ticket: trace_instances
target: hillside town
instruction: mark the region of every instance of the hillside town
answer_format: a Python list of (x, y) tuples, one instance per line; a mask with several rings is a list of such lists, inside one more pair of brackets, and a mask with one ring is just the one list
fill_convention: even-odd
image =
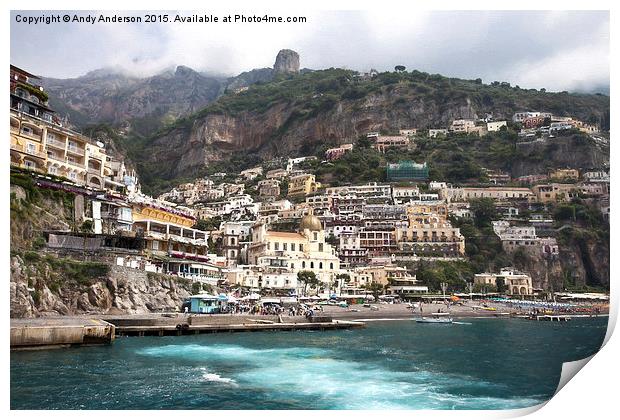
[[(430, 178), (428, 163), (403, 160), (387, 164), (385, 180), (353, 185), (323, 185), (308, 168), (307, 162), (328, 166), (359, 146), (345, 138), (340, 146), (327, 149), (323, 155), (284, 158), (234, 173), (219, 172), (175, 187), (155, 198), (142, 193), (137, 173), (103, 144), (73, 130), (49, 105), (48, 97), (35, 75), (11, 65), (10, 96), (11, 171), (32, 174), (38, 187), (74, 193), (74, 218), (81, 231), (44, 231), (47, 250), (58, 253), (89, 251), (118, 266), (187, 279), (196, 284), (196, 292), (220, 290), (240, 297), (257, 293), (268, 296), (314, 296), (352, 299), (365, 296), (369, 291), (405, 299), (436, 294), (439, 290), (416, 276), (415, 266), (421, 262), (457, 262), (466, 260), (467, 239), (459, 227), (463, 221), (477, 218), (478, 202), (493, 203), (495, 219), (491, 221), (493, 231), (506, 253), (524, 252), (550, 261), (558, 258), (559, 248), (553, 227), (554, 219), (549, 207), (579, 198), (593, 205), (609, 221), (609, 167), (572, 168), (562, 167), (513, 179), (509, 174), (488, 168), (486, 184), (457, 185)], [(525, 110), (504, 118), (456, 119), (447, 127), (404, 127), (397, 133), (367, 132), (366, 139), (377, 152), (412, 148), (419, 138), (440, 142), (443, 137), (464, 133), (480, 135), (505, 130), (508, 125), (520, 127), (519, 136), (521, 142), (542, 142), (567, 130), (577, 130), (600, 142), (608, 142), (597, 126), (548, 112)], [(477, 273), (452, 292), (498, 292), (520, 299), (549, 293), (543, 280), (509, 266), (492, 273)]]

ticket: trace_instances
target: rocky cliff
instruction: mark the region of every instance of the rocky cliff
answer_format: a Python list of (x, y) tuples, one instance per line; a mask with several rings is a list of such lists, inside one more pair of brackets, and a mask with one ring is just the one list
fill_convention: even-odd
[(585, 229), (574, 225), (564, 225), (555, 235), (558, 242), (559, 254), (555, 256), (545, 256), (541, 253), (539, 248), (531, 249), (523, 247), (509, 254), (511, 260), (516, 268), (531, 275), (534, 288), (556, 291), (561, 291), (566, 288), (582, 290), (590, 288), (610, 290), (610, 253), (608, 224), (606, 230), (600, 231), (590, 228)]
[[(254, 86), (242, 93), (222, 97), (199, 113), (183, 119), (144, 140), (131, 156), (138, 164), (138, 169), (147, 188), (152, 179), (173, 179), (187, 175), (242, 152), (252, 151), (254, 155), (265, 158), (296, 155), (311, 152), (321, 146), (329, 146), (355, 141), (369, 131), (395, 132), (406, 127), (428, 128), (447, 127), (456, 118), (477, 118), (492, 112), (496, 118), (510, 118), (518, 109), (552, 109), (559, 114), (572, 115), (587, 121), (604, 119), (609, 109), (609, 98), (595, 95), (568, 95), (482, 85), (473, 82), (416, 72), (405, 74), (384, 73), (371, 80), (362, 80), (351, 71), (331, 69), (296, 75), (281, 76), (270, 83)], [(589, 156), (575, 142), (564, 145), (551, 141), (548, 149), (558, 157), (558, 161), (576, 161)], [(534, 160), (543, 161), (544, 146), (523, 146), (523, 153), (532, 155)], [(589, 157), (593, 164), (603, 161), (605, 152)], [(530, 173), (530, 166), (515, 167), (515, 174)]]
[(11, 173), (11, 218), (10, 305), (11, 317), (31, 317), (55, 315), (68, 315), (90, 313), (141, 313), (179, 309), (182, 302), (192, 291), (192, 283), (183, 279), (116, 266), (110, 263), (114, 258), (108, 255), (92, 257), (78, 252), (65, 256), (60, 256), (45, 247), (43, 232), (55, 230), (79, 230), (74, 216), (88, 206), (83, 196), (37, 187), (29, 175), (21, 173)]
[(287, 73), (299, 73), (300, 65), (300, 58), (298, 53), (292, 50), (288, 49), (284, 49), (279, 51), (276, 58), (273, 68), (276, 74)]
[(511, 176), (516, 177), (531, 174), (545, 174), (549, 169), (565, 167), (584, 169), (605, 167), (609, 165), (609, 145), (601, 145), (583, 134), (559, 137), (524, 143), (517, 143), (518, 159), (514, 159), (510, 168)]
[(135, 314), (179, 310), (182, 301), (192, 294), (191, 282), (176, 278), (108, 264), (84, 262), (41, 255), (26, 254), (23, 256), (15, 255), (11, 258), (10, 305), (10, 316), (19, 318), (60, 315), (95, 314)]

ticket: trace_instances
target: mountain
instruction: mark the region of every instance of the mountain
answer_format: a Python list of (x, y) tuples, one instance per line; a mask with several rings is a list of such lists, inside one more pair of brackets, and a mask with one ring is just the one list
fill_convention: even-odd
[(445, 128), (456, 118), (477, 118), (491, 112), (495, 118), (510, 118), (514, 112), (522, 110), (541, 110), (600, 124), (607, 130), (609, 126), (609, 97), (602, 95), (555, 93), (522, 89), (504, 84), (486, 85), (477, 80), (464, 80), (417, 72), (385, 72), (373, 77), (362, 77), (355, 72), (341, 69), (328, 69), (304, 73), (275, 75), (271, 82), (251, 85), (246, 91), (226, 94), (197, 113), (180, 119), (149, 136), (127, 138), (125, 144), (129, 155), (136, 163), (140, 174), (147, 188), (164, 180), (174, 180), (202, 172), (223, 162), (233, 161), (237, 164), (252, 164), (262, 159), (311, 153), (321, 148), (354, 141), (370, 131), (396, 132), (402, 128)]
[(105, 123), (117, 126), (128, 126), (131, 130), (140, 134), (149, 134), (154, 130), (179, 118), (200, 110), (226, 92), (233, 92), (244, 89), (253, 84), (269, 82), (278, 74), (299, 73), (299, 55), (291, 50), (281, 50), (277, 56), (273, 68), (265, 68), (252, 70), (233, 77), (214, 76), (200, 73), (186, 66), (179, 66), (174, 70), (166, 71), (151, 77), (139, 78), (115, 69), (100, 69), (92, 71), (81, 77), (70, 79), (43, 78), (42, 83), (51, 96), (50, 105), (63, 117), (67, 117), (71, 124), (80, 127), (95, 124)]
[(68, 116), (72, 124), (79, 126), (104, 122), (119, 125), (130, 122), (138, 132), (149, 132), (149, 123), (157, 126), (201, 109), (219, 96), (225, 79), (221, 78), (205, 76), (185, 66), (178, 66), (175, 71), (169, 71), (147, 78), (139, 78), (111, 70), (97, 70), (75, 79), (61, 79), (43, 78), (42, 83), (51, 96), (50, 105), (62, 116)]

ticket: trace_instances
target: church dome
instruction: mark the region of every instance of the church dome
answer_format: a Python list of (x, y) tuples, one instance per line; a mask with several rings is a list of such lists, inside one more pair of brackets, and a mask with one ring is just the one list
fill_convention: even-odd
[(307, 215), (302, 218), (299, 227), (300, 231), (307, 229), (311, 231), (319, 231), (323, 230), (323, 225), (319, 218), (313, 215)]

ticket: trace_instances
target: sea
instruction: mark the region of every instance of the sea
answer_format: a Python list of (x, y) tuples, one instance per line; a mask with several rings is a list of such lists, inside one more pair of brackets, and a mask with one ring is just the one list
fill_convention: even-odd
[(518, 319), (466, 319), (452, 325), (422, 324), (409, 320), (370, 321), (366, 328), (334, 331), (260, 332), (210, 334), (173, 337), (119, 337), (112, 345), (33, 351), (12, 351), (10, 367), (10, 409), (206, 409), (210, 410), (311, 409), (510, 409), (530, 407), (549, 400), (557, 388), (563, 363), (588, 357), (599, 350), (606, 332), (608, 317), (577, 318), (565, 323), (540, 322)]

